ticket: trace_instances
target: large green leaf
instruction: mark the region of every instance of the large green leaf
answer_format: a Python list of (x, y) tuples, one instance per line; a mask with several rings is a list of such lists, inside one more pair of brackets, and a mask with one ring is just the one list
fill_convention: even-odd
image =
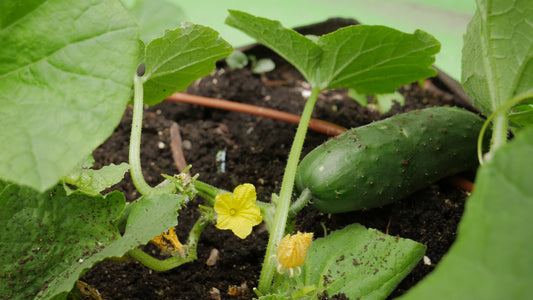
[(102, 250), (121, 235), (112, 223), (120, 214), (125, 205), (124, 196), (118, 192), (110, 194), (106, 197), (100, 196), (93, 197), (75, 192), (68, 197), (60, 184), (46, 193), (36, 193), (32, 189), (8, 183), (0, 194), (0, 228), (2, 228), (2, 237), (0, 241), (0, 263), (2, 267), (0, 274), (0, 298), (21, 299), (30, 299), (42, 290), (45, 291), (58, 281), (64, 280), (65, 276), (72, 277), (70, 288), (62, 291), (69, 291), (82, 270), (74, 271), (82, 266), (87, 258)]
[(420, 79), (435, 76), (436, 72), (431, 66), (435, 60), (434, 55), (440, 51), (440, 43), (431, 35), (420, 30), (415, 31), (412, 35), (384, 26), (357, 25), (342, 28), (332, 33), (321, 36), (317, 42), (324, 52), (320, 65), (320, 73), (317, 80), (326, 88), (348, 87), (353, 88), (361, 93), (372, 94), (391, 93), (401, 85), (410, 83)]
[(239, 11), (233, 10), (229, 10), (229, 15), (226, 19), (225, 23), (242, 31), (262, 44), (273, 50), (299, 70), (305, 78), (309, 80), (313, 77), (319, 62), (322, 55), (322, 51), (318, 45), (309, 39), (292, 30), (285, 28), (280, 22), (258, 17)]
[(425, 246), (414, 241), (386, 235), (374, 229), (367, 229), (359, 224), (352, 224), (341, 230), (333, 232), (325, 238), (321, 238), (314, 241), (309, 248), (306, 261), (302, 268), (302, 274), (291, 278), (286, 274), (276, 274), (274, 289), (281, 293), (291, 293), (293, 297), (305, 297), (312, 298), (326, 290), (329, 296), (343, 292), (349, 299), (384, 299), (411, 270), (425, 254)]
[(159, 103), (166, 97), (177, 91), (182, 91), (195, 80), (210, 73), (214, 69), (216, 61), (231, 54), (234, 48), (221, 38), (217, 32), (210, 28), (204, 26), (188, 23), (184, 23), (181, 28), (166, 31), (163, 37), (155, 39), (148, 45), (145, 58), (146, 68), (144, 90), (144, 103), (151, 105)]
[(533, 104), (523, 104), (525, 105), (521, 105), (514, 107), (513, 107), (512, 111), (509, 115), (509, 120), (514, 127), (518, 127), (519, 128), (527, 126), (530, 124), (533, 124)]
[(511, 99), (533, 93), (533, 7), (530, 0), (518, 0), (514, 1), (500, 0), (477, 0), (478, 9), (468, 26), (464, 41), (462, 64), (462, 81), (466, 92), (473, 99), (474, 103), (487, 116)]
[(0, 50), (0, 141), (0, 178), (13, 182), (30, 186), (40, 191), (48, 189), (86, 157), (111, 134), (121, 117), (131, 94), (132, 79), (135, 71), (138, 48), (138, 25), (119, 1), (105, 0), (77, 1), (73, 0), (28, 1), (2, 0), (0, 39), (2, 43)]
[(403, 299), (530, 299), (533, 292), (533, 254), (533, 228), (531, 224), (531, 214), (533, 210), (533, 186), (530, 181), (533, 176), (533, 128), (529, 127), (518, 133), (514, 140), (495, 151), (492, 158), (481, 167), (476, 178), (476, 188), (467, 201), (464, 215), (459, 226), (457, 239), (448, 253), (439, 264), (434, 272), (418, 285), (413, 288)]
[(392, 93), (397, 87), (428, 77), (433, 76), (437, 73), (431, 66), (435, 60), (434, 55), (440, 51), (440, 43), (432, 36), (422, 31), (417, 31), (413, 34), (408, 34), (383, 26), (358, 25), (342, 28), (332, 33), (321, 36), (316, 43), (310, 39), (290, 29), (284, 27), (278, 22), (254, 16), (240, 11), (230, 10), (225, 23), (242, 31), (276, 52), (296, 67), (309, 82), (312, 86), (324, 89), (340, 87), (348, 87), (356, 89), (360, 93), (372, 94), (379, 93)]
[(0, 242), (0, 298), (19, 299), (30, 299), (36, 296), (47, 299), (56, 295), (65, 296), (82, 274), (96, 263), (110, 257), (120, 257), (133, 248), (146, 243), (155, 236), (177, 224), (177, 210), (186, 198), (179, 195), (165, 195), (140, 198), (131, 210), (125, 234), (121, 237), (115, 223), (125, 206), (124, 196), (117, 191), (105, 196), (90, 196), (77, 192), (67, 196), (61, 185), (45, 193), (37, 194), (32, 189), (7, 184), (0, 193), (0, 226), (3, 230)]

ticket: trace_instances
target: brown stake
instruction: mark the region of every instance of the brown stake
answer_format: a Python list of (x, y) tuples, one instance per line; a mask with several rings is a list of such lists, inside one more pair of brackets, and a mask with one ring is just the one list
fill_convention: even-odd
[[(181, 138), (179, 125), (175, 122), (173, 122), (170, 128), (170, 145), (173, 159), (177, 168), (178, 172), (181, 172), (188, 166), (184, 157)], [(186, 174), (190, 176), (190, 171)]]

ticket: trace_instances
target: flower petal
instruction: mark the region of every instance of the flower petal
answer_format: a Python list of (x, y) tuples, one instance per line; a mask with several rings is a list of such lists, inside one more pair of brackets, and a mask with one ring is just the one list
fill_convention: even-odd
[(231, 229), (233, 225), (232, 219), (233, 218), (228, 215), (224, 215), (226, 214), (220, 215), (220, 213), (217, 217), (217, 222), (216, 227), (219, 229), (224, 230)]
[(215, 212), (220, 215), (223, 214), (229, 215), (230, 214), (230, 210), (234, 201), (233, 197), (231, 193), (227, 193), (223, 194), (220, 194), (216, 195), (215, 199), (214, 208)]
[(248, 207), (250, 208), (240, 210), (238, 215), (245, 221), (249, 223), (253, 226), (260, 224), (262, 221), (262, 217), (260, 213), (260, 210), (258, 206), (254, 205), (253, 207)]
[(252, 184), (246, 183), (240, 185), (235, 188), (233, 193), (235, 200), (239, 201), (239, 206), (241, 207), (245, 207), (249, 205), (251, 203), (253, 204), (256, 200), (256, 193), (255, 186)]
[(248, 222), (235, 222), (231, 229), (233, 233), (237, 236), (242, 239), (244, 239), (252, 232), (252, 228), (253, 226)]

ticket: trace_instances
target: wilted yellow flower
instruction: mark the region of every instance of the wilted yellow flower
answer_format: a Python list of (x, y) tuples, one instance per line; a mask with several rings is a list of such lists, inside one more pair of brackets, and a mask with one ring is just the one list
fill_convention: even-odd
[(254, 185), (250, 184), (243, 184), (235, 187), (233, 194), (229, 193), (216, 195), (214, 209), (217, 214), (217, 222), (216, 227), (220, 229), (231, 229), (235, 235), (242, 239), (246, 238), (252, 232), (252, 227), (261, 223), (262, 219), (259, 207), (255, 205), (256, 197), (256, 193)]
[(178, 238), (175, 232), (175, 227), (169, 229), (169, 230), (150, 240), (151, 243), (155, 245), (160, 249), (163, 254), (168, 254), (173, 255), (176, 253), (180, 255), (181, 257), (185, 257), (186, 253), (186, 246), (181, 243)]
[(299, 275), (301, 271), (300, 267), (305, 261), (308, 249), (312, 240), (313, 233), (304, 233), (298, 232), (293, 235), (288, 234), (282, 239), (278, 247), (278, 251), (277, 258), (279, 263), (277, 269), (279, 273), (283, 273), (284, 269), (288, 269), (290, 273), (290, 277), (293, 277), (295, 267)]

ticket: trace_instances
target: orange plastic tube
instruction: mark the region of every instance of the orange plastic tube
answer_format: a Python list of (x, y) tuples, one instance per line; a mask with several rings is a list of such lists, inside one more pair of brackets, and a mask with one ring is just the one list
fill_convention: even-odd
[[(167, 98), (165, 100), (170, 101), (193, 104), (215, 108), (239, 112), (261, 116), (284, 121), (289, 123), (298, 124), (300, 120), (300, 116), (293, 114), (257, 106), (218, 99), (192, 95), (178, 92)], [(326, 121), (315, 119), (310, 119), (309, 128), (315, 131), (330, 135), (338, 135), (346, 130), (346, 128)]]

